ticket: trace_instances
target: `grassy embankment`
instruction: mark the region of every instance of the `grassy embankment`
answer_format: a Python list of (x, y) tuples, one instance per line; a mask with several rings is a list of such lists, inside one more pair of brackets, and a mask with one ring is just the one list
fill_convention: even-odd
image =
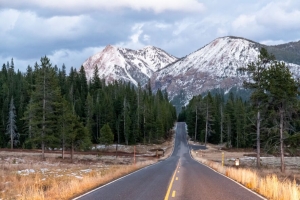
[[(9, 164), (0, 164), (0, 199), (36, 200), (51, 199), (61, 199), (59, 200), (69, 199), (118, 178), (137, 170), (154, 162), (155, 161), (146, 161), (141, 163), (126, 165), (111, 165), (99, 167), (93, 167), (91, 168), (87, 165), (78, 166), (74, 167), (74, 164), (65, 165), (61, 166), (56, 164), (49, 165), (44, 169), (45, 165), (35, 164), (26, 164), (29, 166), (22, 166), (11, 163)], [(19, 169), (31, 169), (24, 173), (24, 170), (20, 173)]]
[(204, 158), (197, 156), (195, 152), (192, 151), (191, 153), (193, 157), (200, 162), (208, 166), (222, 174), (240, 183), (246, 187), (260, 194), (268, 199), (277, 200), (300, 200), (300, 189), (296, 182), (297, 181), (291, 181), (287, 179), (283, 181), (279, 180), (276, 174), (270, 174), (262, 178), (254, 169), (238, 168), (222, 166), (221, 163), (210, 161)]

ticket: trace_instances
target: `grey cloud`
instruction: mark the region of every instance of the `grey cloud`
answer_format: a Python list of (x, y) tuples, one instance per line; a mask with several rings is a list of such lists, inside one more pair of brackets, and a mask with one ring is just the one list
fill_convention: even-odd
[[(0, 1), (1, 6), (0, 13), (0, 62), (5, 62), (12, 57), (16, 58), (16, 62), (32, 64), (33, 59), (38, 61), (41, 56), (47, 55), (59, 66), (64, 63), (68, 66), (79, 67), (85, 59), (100, 50), (108, 44), (125, 46), (129, 48), (138, 48), (144, 45), (155, 45), (178, 57), (184, 56), (200, 48), (217, 37), (232, 35), (243, 37), (256, 41), (274, 42), (299, 40), (300, 28), (297, 18), (300, 6), (300, 2), (295, 0), (282, 1), (278, 0), (273, 1), (265, 0), (222, 0), (202, 0), (197, 2), (193, 0), (188, 1), (200, 6), (197, 11), (190, 9), (190, 5), (181, 9), (179, 0), (177, 5), (169, 8), (167, 4), (155, 5), (146, 1), (140, 1), (137, 6), (132, 4), (133, 0), (119, 1), (114, 1), (114, 5), (109, 7), (102, 3), (103, 7), (87, 5), (81, 7), (75, 4), (71, 7), (62, 4), (57, 7), (53, 4), (49, 7), (44, 6), (43, 1), (35, 0), (23, 1), (19, 0), (11, 1)], [(276, 16), (270, 16), (277, 8), (288, 18), (276, 19)], [(141, 29), (132, 30), (138, 24), (142, 24)], [(19, 15), (20, 19), (14, 21)]]

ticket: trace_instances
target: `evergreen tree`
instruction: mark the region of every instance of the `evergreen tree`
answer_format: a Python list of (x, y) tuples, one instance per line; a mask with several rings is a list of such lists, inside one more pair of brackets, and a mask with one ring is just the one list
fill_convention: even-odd
[(108, 124), (106, 124), (101, 128), (100, 132), (100, 136), (99, 141), (100, 143), (105, 145), (106, 146), (112, 144), (114, 139), (114, 134), (113, 134), (111, 129)]
[(88, 149), (89, 148), (91, 144), (91, 140), (89, 136), (88, 130), (84, 126), (82, 122), (81, 123), (78, 116), (77, 118), (74, 114), (70, 114), (69, 120), (70, 120), (68, 131), (69, 130), (67, 137), (68, 136), (67, 140), (69, 145), (71, 149), (71, 160), (73, 161), (75, 149), (77, 148), (80, 150)]
[(45, 158), (44, 151), (45, 153), (45, 146), (49, 146), (53, 144), (58, 140), (55, 135), (58, 131), (58, 119), (57, 115), (61, 112), (61, 95), (57, 77), (55, 72), (51, 65), (50, 60), (46, 56), (41, 58), (41, 63), (40, 67), (37, 72), (36, 82), (35, 89), (32, 94), (32, 98), (31, 102), (27, 105), (27, 113), (33, 118), (28, 118), (28, 115), (24, 117), (30, 120), (27, 121), (28, 127), (35, 129), (31, 131), (39, 134), (32, 135), (33, 142), (41, 144), (42, 152), (42, 157)]
[(260, 51), (260, 56), (259, 54), (258, 59), (255, 63), (253, 62), (248, 65), (247, 68), (241, 68), (242, 73), (243, 72), (247, 72), (250, 76), (250, 80), (244, 82), (244, 87), (252, 90), (251, 99), (252, 102), (257, 111), (256, 124), (256, 131), (257, 139), (256, 137), (257, 157), (257, 167), (260, 168), (260, 144), (261, 116), (261, 112), (265, 102), (266, 102), (266, 95), (264, 92), (265, 88), (263, 88), (263, 73), (267, 68), (275, 59), (274, 55), (268, 53), (266, 49), (262, 48)]
[(17, 131), (16, 120), (15, 105), (14, 107), (13, 96), (11, 99), (9, 110), (9, 112), (7, 124), (7, 129), (6, 134), (9, 135), (10, 139), (11, 148), (12, 150), (14, 145), (16, 146), (19, 142), (19, 133)]
[(265, 77), (264, 87), (267, 93), (269, 101), (269, 105), (277, 112), (279, 120), (279, 124), (280, 144), (281, 166), (281, 171), (283, 172), (285, 171), (284, 160), (284, 141), (287, 136), (289, 128), (287, 121), (290, 119), (289, 115), (296, 107), (297, 98), (298, 94), (298, 86), (297, 82), (293, 79), (292, 75), (289, 70), (285, 65), (285, 63), (281, 62), (276, 62), (271, 65), (269, 69), (264, 72), (264, 79)]

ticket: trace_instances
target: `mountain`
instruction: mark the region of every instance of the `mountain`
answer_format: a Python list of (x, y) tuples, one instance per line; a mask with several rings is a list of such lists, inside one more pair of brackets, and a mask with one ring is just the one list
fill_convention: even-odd
[(125, 48), (119, 48), (114, 46), (108, 45), (100, 52), (92, 56), (86, 60), (83, 64), (88, 79), (92, 78), (95, 67), (97, 65), (99, 69), (99, 77), (105, 79), (107, 83), (112, 82), (115, 80), (120, 80), (132, 83), (137, 86), (139, 82), (142, 86), (147, 82), (154, 72), (177, 60), (177, 58), (156, 47), (150, 46), (145, 47), (139, 50), (133, 50)]
[[(249, 63), (257, 60), (260, 48), (264, 45), (243, 38), (235, 37), (223, 37), (216, 39), (202, 48), (194, 52), (159, 70), (152, 75), (151, 80), (151, 84), (154, 91), (158, 89), (167, 90), (170, 99), (175, 104), (183, 105), (189, 101), (194, 96), (213, 89), (219, 89), (228, 90), (234, 87), (237, 88), (241, 88), (244, 80), (248, 78), (247, 74), (239, 73), (238, 68), (245, 66)], [(296, 77), (300, 77), (300, 65), (288, 64)], [(271, 48), (276, 49), (280, 53), (285, 52), (282, 46), (271, 46)]]
[(299, 65), (300, 65), (300, 41), (296, 42), (291, 42), (284, 44), (277, 45), (271, 46), (265, 46), (265, 47), (268, 51), (269, 52), (274, 54), (277, 59), (278, 60), (282, 60), (289, 63), (293, 63)]

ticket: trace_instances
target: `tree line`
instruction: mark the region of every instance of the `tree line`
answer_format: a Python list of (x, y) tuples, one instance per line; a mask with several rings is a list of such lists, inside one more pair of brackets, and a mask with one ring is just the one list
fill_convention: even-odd
[(115, 81), (114, 83), (106, 84), (105, 80), (99, 79), (99, 68), (95, 66), (93, 77), (88, 81), (83, 66), (78, 71), (72, 67), (68, 75), (64, 64), (61, 69), (51, 64), (50, 59), (45, 56), (41, 58), (40, 62), (27, 67), (26, 73), (21, 73), (19, 70), (15, 71), (13, 59), (2, 66), (0, 73), (0, 112), (0, 147), (36, 149), (41, 147), (44, 157), (44, 150), (58, 148), (65, 150), (86, 149), (90, 148), (92, 143), (110, 144), (114, 142), (126, 144), (147, 143), (156, 143), (163, 142), (168, 136), (176, 118), (176, 110), (169, 102), (167, 93), (160, 90), (153, 94), (149, 83), (144, 89), (140, 86), (136, 87), (129, 83)]
[(300, 134), (300, 119), (299, 80), (295, 80), (285, 63), (276, 61), (274, 56), (268, 53), (266, 49), (262, 48), (257, 61), (239, 69), (240, 73), (248, 74), (248, 78), (243, 85), (251, 94), (250, 100), (244, 100), (231, 92), (226, 100), (224, 93), (202, 95), (194, 96), (187, 106), (183, 108), (178, 117), (178, 121), (186, 121), (189, 136), (195, 140), (205, 143), (210, 142), (216, 144), (225, 143), (227, 147), (255, 147), (257, 151), (257, 167), (260, 168), (260, 153), (261, 147), (267, 152), (280, 154), (281, 160), (281, 170), (284, 171), (284, 156), (286, 152), (292, 155), (299, 152)]

